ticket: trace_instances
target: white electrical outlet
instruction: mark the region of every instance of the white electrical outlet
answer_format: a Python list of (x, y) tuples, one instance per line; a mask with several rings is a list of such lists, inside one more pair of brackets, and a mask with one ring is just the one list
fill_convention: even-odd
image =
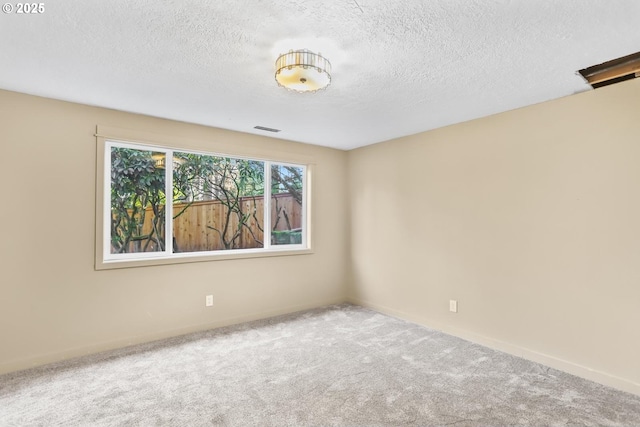
[(207, 307), (213, 306), (213, 295), (208, 295), (207, 294), (205, 303)]
[(457, 313), (458, 311), (458, 305), (457, 300), (450, 300), (449, 303), (449, 310), (452, 312)]

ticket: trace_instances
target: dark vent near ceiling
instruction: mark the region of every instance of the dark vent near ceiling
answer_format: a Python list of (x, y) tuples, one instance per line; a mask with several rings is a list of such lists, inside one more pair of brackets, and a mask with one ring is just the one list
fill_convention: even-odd
[(254, 129), (262, 130), (265, 131), (272, 132), (276, 133), (277, 132), (281, 132), (279, 131), (281, 130), (272, 128), (260, 126), (255, 126)]
[(597, 88), (605, 86), (640, 77), (640, 51), (639, 52), (580, 70), (579, 72), (593, 88)]

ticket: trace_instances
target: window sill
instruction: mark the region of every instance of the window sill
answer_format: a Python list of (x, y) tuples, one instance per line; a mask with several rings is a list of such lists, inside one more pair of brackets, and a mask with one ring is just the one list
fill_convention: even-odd
[(284, 248), (282, 249), (271, 249), (254, 251), (246, 250), (215, 253), (216, 254), (208, 253), (201, 255), (191, 253), (179, 253), (164, 257), (152, 258), (135, 258), (111, 260), (104, 261), (96, 259), (95, 270), (104, 270), (167, 265), (189, 263), (244, 259), (301, 255), (306, 255), (315, 253), (312, 249), (302, 249)]

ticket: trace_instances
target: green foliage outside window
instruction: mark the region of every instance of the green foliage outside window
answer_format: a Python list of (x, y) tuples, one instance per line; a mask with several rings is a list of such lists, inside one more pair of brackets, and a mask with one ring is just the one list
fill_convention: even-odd
[[(113, 147), (111, 151), (111, 253), (163, 251), (165, 247), (164, 237), (165, 181), (164, 170), (155, 167), (155, 163), (152, 157), (153, 152), (132, 149)], [(145, 222), (149, 206), (153, 215), (151, 232), (143, 234), (143, 226)]]
[[(182, 207), (173, 217), (175, 219), (186, 212), (193, 203), (199, 201), (216, 200), (225, 207), (225, 217), (223, 223), (217, 227), (206, 225), (217, 232), (224, 249), (236, 249), (243, 229), (248, 230), (258, 244), (263, 244), (248, 223), (252, 219), (262, 233), (260, 213), (256, 210), (256, 199), (264, 195), (264, 162), (189, 153), (175, 152), (173, 158), (173, 203)], [(111, 253), (165, 251), (165, 154), (129, 148), (111, 147)], [(242, 201), (248, 198), (253, 199), (253, 206), (249, 208)], [(149, 220), (146, 215), (151, 215), (151, 228), (144, 226)]]

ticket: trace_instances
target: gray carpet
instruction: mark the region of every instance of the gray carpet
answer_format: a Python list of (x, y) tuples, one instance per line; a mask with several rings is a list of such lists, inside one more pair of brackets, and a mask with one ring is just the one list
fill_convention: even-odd
[(617, 426), (640, 426), (640, 397), (618, 391), (533, 363), (357, 306), (339, 305), (180, 337), (103, 353), (0, 377), (0, 426), (405, 426), (414, 425), (497, 426)]

